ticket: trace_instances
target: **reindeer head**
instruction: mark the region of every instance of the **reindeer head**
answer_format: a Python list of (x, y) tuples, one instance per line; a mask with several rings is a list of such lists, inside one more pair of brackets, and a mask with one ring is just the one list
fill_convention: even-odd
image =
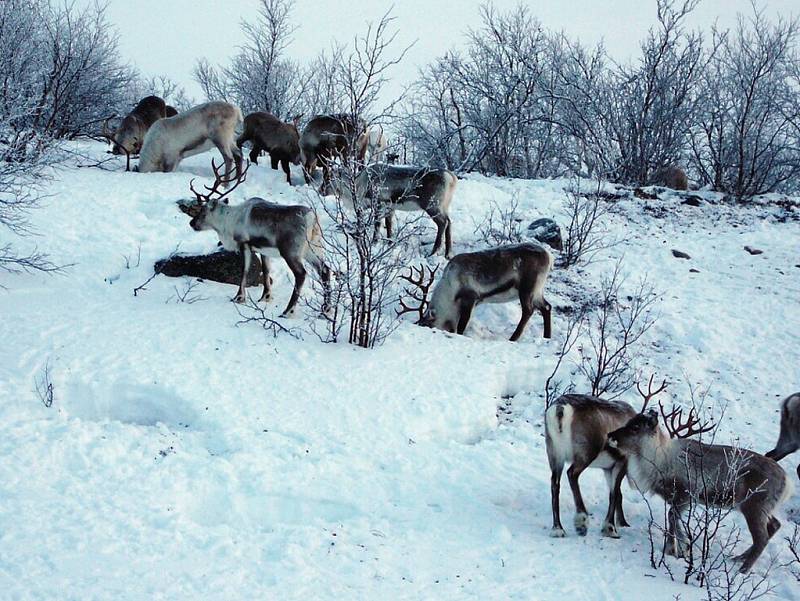
[(223, 193), (219, 189), (222, 184), (228, 182), (230, 173), (220, 173), (220, 169), (212, 159), (212, 169), (214, 173), (215, 180), (212, 186), (204, 186), (207, 192), (203, 193), (195, 189), (193, 185), (194, 178), (190, 182), (190, 190), (195, 194), (195, 199), (182, 199), (178, 201), (178, 208), (191, 217), (190, 226), (196, 231), (213, 229), (208, 217), (219, 211), (220, 207), (228, 204), (228, 195), (246, 179), (246, 173), (249, 168), (249, 162), (244, 168), (239, 179)]
[(624, 456), (635, 455), (640, 455), (645, 447), (653, 444), (657, 441), (659, 434), (659, 413), (652, 409), (635, 415), (625, 426), (607, 434), (607, 445)]
[(145, 130), (144, 126), (140, 119), (134, 115), (127, 115), (122, 121), (114, 133), (110, 134), (107, 130), (107, 120), (104, 131), (104, 135), (112, 145), (112, 153), (115, 155), (125, 155), (138, 154), (142, 146)]

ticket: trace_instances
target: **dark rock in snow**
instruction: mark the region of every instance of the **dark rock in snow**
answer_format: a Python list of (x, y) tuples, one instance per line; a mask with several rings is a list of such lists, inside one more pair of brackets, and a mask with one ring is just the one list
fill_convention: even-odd
[(698, 269), (692, 268), (688, 271), (691, 273), (700, 273), (700, 271)]
[(691, 259), (690, 255), (682, 251), (676, 249), (672, 249), (672, 255), (677, 258), (686, 259)]
[(700, 196), (692, 195), (682, 201), (682, 204), (691, 206), (698, 207), (703, 203), (703, 200)]
[(744, 246), (744, 250), (746, 250), (749, 254), (754, 255), (758, 255), (763, 254), (763, 250), (758, 249), (750, 246)]
[[(238, 285), (241, 277), (242, 261), (240, 254), (236, 252), (221, 250), (207, 255), (189, 255), (179, 254), (157, 261), (154, 266), (155, 271), (167, 276), (173, 277), (190, 276), (223, 283)], [(256, 286), (261, 282), (260, 273), (260, 261), (254, 256), (247, 277), (247, 286)]]
[(528, 227), (528, 233), (539, 241), (557, 250), (563, 250), (563, 241), (561, 231), (559, 226), (554, 220), (547, 218), (541, 218), (532, 222)]
[(648, 200), (653, 200), (658, 199), (658, 194), (650, 192), (638, 187), (634, 189), (634, 196), (641, 199)]

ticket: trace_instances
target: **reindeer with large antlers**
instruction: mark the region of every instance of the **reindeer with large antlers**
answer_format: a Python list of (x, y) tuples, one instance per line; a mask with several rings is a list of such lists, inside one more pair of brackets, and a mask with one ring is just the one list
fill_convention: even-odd
[(246, 302), (246, 284), (252, 251), (260, 253), (263, 276), (263, 293), (259, 301), (269, 301), (271, 297), (271, 283), (269, 257), (280, 255), (294, 275), (295, 283), (291, 298), (282, 316), (292, 315), (306, 278), (305, 261), (309, 261), (317, 271), (324, 287), (326, 297), (323, 306), (327, 306), (330, 270), (323, 260), (320, 225), (314, 210), (304, 206), (287, 206), (279, 205), (257, 197), (250, 198), (240, 205), (229, 206), (227, 196), (246, 179), (247, 167), (242, 171), (241, 176), (226, 192), (220, 192), (219, 188), (228, 178), (228, 173), (222, 174), (212, 160), (215, 179), (213, 186), (205, 186), (207, 192), (199, 192), (189, 183), (196, 199), (178, 201), (180, 210), (192, 217), (190, 224), (195, 231), (215, 229), (225, 249), (240, 251), (242, 258), (242, 277), (238, 292), (233, 300), (239, 303)]
[[(674, 407), (667, 413), (660, 404), (660, 412), (646, 408), (652, 395), (644, 395), (645, 402), (643, 410), (622, 427), (608, 434), (606, 445), (626, 459), (628, 478), (642, 493), (652, 492), (664, 498), (669, 505), (667, 541), (667, 552), (681, 558), (688, 550), (680, 516), (693, 501), (703, 505), (737, 509), (744, 515), (753, 541), (751, 546), (736, 559), (742, 562), (740, 572), (745, 573), (749, 571), (781, 524), (773, 514), (792, 489), (787, 475), (776, 462), (757, 453), (724, 445), (708, 444), (687, 437), (711, 431), (714, 425), (701, 422), (695, 409), (684, 414), (683, 409)], [(658, 425), (662, 418), (668, 433)]]

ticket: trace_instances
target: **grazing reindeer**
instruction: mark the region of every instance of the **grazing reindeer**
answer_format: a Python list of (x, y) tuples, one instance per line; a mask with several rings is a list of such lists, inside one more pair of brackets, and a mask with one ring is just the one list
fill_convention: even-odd
[(688, 190), (689, 183), (685, 171), (681, 168), (675, 165), (667, 165), (657, 170), (650, 179), (650, 184), (662, 186), (676, 190), (683, 191)]
[(713, 426), (701, 424), (691, 410), (685, 419), (680, 408), (666, 414), (662, 408), (661, 413), (669, 434), (659, 427), (659, 414), (655, 410), (639, 413), (621, 428), (609, 433), (606, 444), (626, 458), (628, 480), (642, 492), (653, 492), (665, 499), (669, 505), (666, 552), (681, 558), (688, 551), (686, 537), (681, 521), (681, 513), (695, 501), (707, 506), (738, 509), (744, 516), (752, 538), (752, 545), (735, 560), (742, 561), (740, 573), (749, 571), (781, 524), (772, 514), (792, 491), (788, 476), (775, 461), (752, 451), (686, 439), (690, 436), (711, 430)]
[(272, 279), (269, 274), (269, 256), (280, 255), (294, 275), (295, 283), (291, 298), (282, 316), (291, 315), (299, 298), (306, 276), (303, 260), (309, 260), (318, 272), (325, 288), (325, 302), (322, 306), (327, 307), (330, 271), (323, 261), (320, 243), (321, 231), (317, 217), (313, 210), (304, 206), (282, 206), (254, 196), (240, 205), (229, 207), (227, 197), (246, 177), (246, 168), (236, 183), (224, 193), (218, 191), (220, 184), (227, 179), (212, 162), (215, 180), (211, 187), (206, 186), (207, 193), (199, 193), (190, 182), (190, 187), (197, 200), (181, 200), (178, 208), (192, 217), (190, 224), (195, 231), (215, 229), (226, 250), (238, 250), (242, 257), (242, 276), (238, 291), (233, 300), (239, 303), (246, 302), (246, 282), (251, 259), (251, 250), (260, 253), (263, 276), (263, 293), (259, 301), (270, 301)]
[(110, 134), (104, 129), (104, 134), (112, 144), (112, 153), (116, 155), (134, 155), (140, 152), (146, 133), (155, 122), (168, 116), (165, 101), (157, 96), (148, 96), (139, 101), (133, 110), (124, 117), (114, 133)]
[[(424, 168), (399, 166), (383, 164), (373, 164), (360, 172), (355, 179), (355, 190), (359, 203), (366, 199), (373, 200), (377, 199), (381, 206), (376, 222), (376, 239), (380, 228), (380, 217), (384, 218), (388, 236), (392, 238), (392, 219), (394, 210), (407, 211), (425, 211), (437, 225), (437, 234), (430, 256), (436, 255), (445, 239), (445, 256), (449, 259), (452, 249), (451, 220), (448, 213), (457, 182), (456, 175), (447, 170), (429, 170)], [(353, 202), (351, 187), (337, 177), (334, 186), (335, 192), (349, 202)]]
[[(216, 101), (200, 105), (170, 118), (157, 121), (148, 131), (141, 149), (138, 170), (144, 173), (151, 172), (174, 172), (182, 159), (205, 151), (215, 146), (223, 156), (226, 177), (233, 173), (235, 164), (237, 180), (242, 174), (242, 155), (235, 143), (235, 129), (242, 120), (241, 112), (238, 107), (221, 101)], [(222, 183), (226, 186), (230, 183), (226, 180)]]
[(382, 126), (378, 124), (374, 124), (367, 127), (366, 131), (362, 134), (359, 140), (359, 148), (361, 148), (365, 164), (378, 163), (382, 162), (384, 153), (388, 147), (388, 142)]
[[(773, 460), (778, 461), (790, 454), (796, 451), (800, 448), (800, 393), (794, 393), (783, 400), (781, 406), (781, 411), (780, 432), (778, 440), (774, 449), (766, 453), (766, 457), (772, 458)], [(800, 477), (800, 464), (797, 468), (798, 479)]]
[(362, 134), (366, 131), (366, 126), (363, 120), (349, 114), (335, 114), (333, 115), (319, 115), (312, 118), (307, 124), (300, 139), (301, 158), (304, 168), (304, 176), (307, 184), (311, 184), (311, 179), (318, 163), (323, 168), (323, 177), (322, 192), (327, 191), (330, 181), (330, 169), (332, 161), (339, 157), (346, 156), (351, 149), (355, 150), (358, 160), (363, 160), (364, 147)]
[[(603, 469), (609, 489), (609, 506), (601, 531), (604, 536), (618, 538), (617, 526), (627, 527), (622, 506), (621, 483), (625, 474), (625, 460), (606, 446), (607, 434), (622, 427), (637, 414), (630, 404), (620, 401), (607, 401), (593, 396), (580, 394), (564, 394), (548, 407), (545, 413), (546, 450), (551, 473), (551, 501), (553, 518), (552, 537), (565, 537), (560, 518), (559, 502), (561, 477), (565, 463), (570, 463), (567, 474), (575, 505), (574, 525), (578, 534), (585, 537), (587, 530), (588, 515), (579, 486), (579, 476), (588, 467)], [(644, 399), (644, 406), (656, 395), (667, 388), (666, 379), (656, 390), (652, 390), (653, 376), (648, 382), (648, 392), (644, 393), (637, 383), (637, 388)]]
[(267, 151), (270, 155), (272, 169), (277, 170), (280, 162), (288, 182), (291, 186), (290, 163), (300, 165), (300, 154), (299, 135), (297, 125), (301, 115), (296, 116), (291, 123), (286, 123), (271, 114), (263, 112), (256, 112), (247, 115), (244, 119), (244, 131), (237, 139), (236, 144), (239, 149), (248, 141), (252, 142), (252, 148), (250, 154), (250, 162), (257, 164), (258, 155), (262, 150)]
[(543, 295), (546, 280), (553, 263), (552, 257), (544, 247), (533, 243), (524, 243), (457, 255), (449, 261), (440, 280), (434, 290), (430, 303), (420, 324), (462, 334), (466, 330), (473, 308), (481, 302), (509, 302), (518, 297), (522, 308), (522, 316), (510, 340), (515, 341), (519, 339), (535, 309), (539, 308), (543, 317), (545, 338), (551, 338), (551, 307)]

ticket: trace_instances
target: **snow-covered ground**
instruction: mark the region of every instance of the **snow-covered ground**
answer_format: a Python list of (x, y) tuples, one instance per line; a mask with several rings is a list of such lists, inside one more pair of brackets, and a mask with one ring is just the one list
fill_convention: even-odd
[[(800, 388), (800, 210), (775, 204), (735, 207), (706, 203), (699, 207), (682, 205), (679, 198), (619, 200), (608, 220), (609, 234), (624, 241), (591, 267), (553, 274), (547, 296), (556, 308), (552, 341), (541, 338), (541, 320), (535, 316), (520, 343), (507, 342), (520, 313), (516, 303), (479, 307), (464, 337), (418, 327), (409, 319), (377, 350), (319, 343), (302, 317), (284, 322), (298, 328), (302, 339), (271, 335), (255, 324), (243, 324), (231, 301), (235, 286), (204, 282), (193, 291), (203, 299), (190, 304), (176, 301), (187, 282), (158, 276), (136, 297), (131, 291), (151, 275), (153, 262), (175, 250), (208, 252), (216, 247), (214, 232), (194, 233), (174, 202), (187, 195), (189, 178), (210, 176), (210, 154), (193, 157), (174, 174), (142, 174), (67, 166), (54, 170), (45, 207), (32, 215), (40, 249), (69, 267), (63, 275), (0, 275), (0, 422), (0, 599), (559, 599), (700, 599), (705, 593), (650, 568), (646, 504), (626, 486), (626, 511), (633, 526), (614, 541), (598, 535), (607, 497), (602, 473), (590, 469), (581, 480), (593, 516), (589, 536), (551, 539), (549, 471), (544, 452), (542, 390), (560, 345), (566, 308), (576, 290), (589, 295), (621, 254), (630, 283), (645, 275), (661, 291), (658, 322), (641, 348), (645, 369), (670, 378), (672, 400), (686, 398), (689, 383), (710, 387), (710, 399), (728, 405), (719, 436), (759, 451), (770, 449), (778, 434), (778, 400)], [(494, 201), (506, 207), (516, 195), (523, 223), (541, 216), (561, 218), (565, 181), (518, 181), (470, 176), (460, 182), (451, 208), (456, 251), (479, 247), (474, 230)], [(280, 172), (254, 166), (232, 202), (257, 194), (282, 203), (307, 202), (306, 186), (287, 187)], [(755, 568), (764, 571), (771, 553), (788, 560), (785, 540), (800, 509), (796, 495), (783, 510), (784, 527)], [(279, 315), (292, 288), (288, 270), (276, 259), (274, 297), (267, 313)], [(774, 569), (775, 599), (798, 599), (800, 587), (786, 569)], [(34, 393), (34, 383), (49, 363), (56, 401), (47, 409)], [(564, 524), (571, 524), (572, 500), (565, 481), (561, 499)], [(782, 461), (793, 475), (800, 453)], [(101, 145), (81, 144), (82, 149), (103, 157)], [(686, 251), (691, 260), (673, 258), (671, 249)], [(751, 257), (743, 246), (756, 246), (765, 253)]]

